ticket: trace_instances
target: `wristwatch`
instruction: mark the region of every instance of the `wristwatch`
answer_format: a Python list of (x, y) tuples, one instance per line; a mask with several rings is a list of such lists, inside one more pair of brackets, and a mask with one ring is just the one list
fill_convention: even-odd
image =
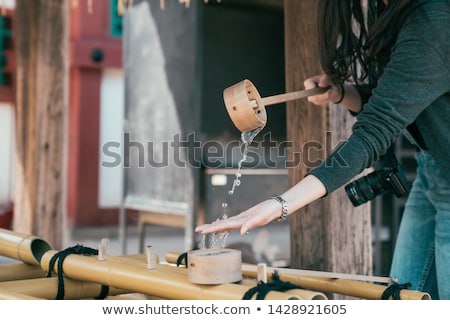
[(281, 221), (283, 221), (287, 219), (288, 213), (288, 205), (287, 201), (285, 201), (282, 197), (278, 196), (273, 196), (275, 197), (270, 197), (270, 199), (273, 199), (277, 201), (281, 204), (282, 208), (282, 212), (278, 220)]

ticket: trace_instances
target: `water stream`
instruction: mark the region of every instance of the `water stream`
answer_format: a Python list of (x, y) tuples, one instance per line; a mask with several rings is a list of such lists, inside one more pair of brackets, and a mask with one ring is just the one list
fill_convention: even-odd
[[(227, 197), (230, 200), (236, 189), (241, 183), (240, 179), (242, 175), (241, 173), (242, 165), (247, 160), (248, 146), (252, 143), (254, 139), (263, 128), (262, 126), (257, 128), (246, 132), (241, 133), (241, 141), (243, 142), (244, 148), (242, 153), (242, 157), (238, 164), (237, 172), (235, 173), (235, 177), (231, 188), (228, 192)], [(224, 232), (218, 234), (221, 247), (224, 248), (229, 234), (229, 232)], [(222, 203), (223, 214), (221, 219), (218, 218), (216, 221), (225, 220), (228, 218), (228, 201)], [(211, 236), (211, 248), (215, 248), (217, 240), (215, 232)], [(206, 243), (206, 235), (203, 236), (201, 243), (201, 249), (205, 249)]]

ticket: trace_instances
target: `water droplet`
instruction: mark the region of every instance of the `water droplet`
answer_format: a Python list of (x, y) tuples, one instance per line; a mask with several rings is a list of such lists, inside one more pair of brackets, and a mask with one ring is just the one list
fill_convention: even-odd
[(226, 240), (228, 239), (229, 232), (225, 232), (223, 233), (222, 233), (220, 237), (221, 239), (221, 244), (222, 248), (225, 248), (226, 244)]
[(213, 233), (211, 237), (212, 238), (211, 243), (211, 248), (214, 248), (216, 244), (216, 233)]
[(200, 249), (205, 249), (206, 245), (206, 234), (203, 234), (202, 240), (201, 243)]

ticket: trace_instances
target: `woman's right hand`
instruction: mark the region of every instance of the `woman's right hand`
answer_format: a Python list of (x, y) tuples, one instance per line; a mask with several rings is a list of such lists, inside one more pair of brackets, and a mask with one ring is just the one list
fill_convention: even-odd
[(324, 93), (308, 97), (308, 101), (315, 104), (319, 106), (327, 106), (331, 102), (340, 101), (342, 92), (340, 88), (334, 84), (331, 80), (327, 75), (323, 74), (324, 75), (317, 75), (307, 79), (304, 82), (305, 91), (306, 90), (318, 87), (324, 87), (331, 86), (329, 90)]

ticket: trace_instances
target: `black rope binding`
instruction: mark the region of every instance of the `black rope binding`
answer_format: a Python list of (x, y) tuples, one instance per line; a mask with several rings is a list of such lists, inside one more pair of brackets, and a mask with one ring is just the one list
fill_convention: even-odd
[(101, 291), (99, 295), (100, 296), (95, 297), (96, 300), (102, 300), (106, 298), (109, 294), (109, 286), (102, 285), (101, 287)]
[[(98, 250), (90, 248), (77, 244), (77, 245), (65, 249), (57, 253), (50, 259), (48, 268), (47, 277), (51, 277), (53, 272), (54, 267), (56, 262), (58, 262), (57, 266), (58, 288), (57, 295), (55, 299), (60, 300), (64, 299), (64, 286), (63, 263), (66, 257), (71, 254), (86, 255), (98, 255)], [(108, 295), (109, 289), (107, 286), (103, 286), (100, 295), (95, 299), (104, 299)]]
[(185, 261), (184, 266), (185, 264), (185, 268), (188, 268), (188, 253), (186, 252), (183, 253), (178, 256), (177, 261), (176, 263), (178, 268), (181, 264), (183, 264), (183, 260)]
[[(188, 252), (183, 252), (185, 253), (181, 253), (177, 259), (177, 263), (176, 261), (177, 267), (178, 267), (183, 264), (183, 259), (185, 263), (184, 264), (185, 268), (188, 268)], [(196, 241), (192, 249), (192, 250), (196, 250), (200, 249), (198, 241), (197, 243)]]
[(289, 282), (285, 282), (281, 280), (279, 274), (275, 271), (272, 275), (272, 281), (267, 283), (261, 282), (263, 281), (258, 282), (257, 286), (250, 289), (243, 296), (242, 300), (250, 300), (257, 293), (256, 300), (263, 300), (270, 291), (284, 292), (288, 290), (295, 289), (303, 289), (299, 286)]
[(412, 284), (408, 282), (403, 284), (394, 283), (388, 286), (382, 294), (381, 299), (384, 300), (388, 300), (391, 296), (393, 300), (401, 300), (400, 295), (401, 290), (406, 289), (408, 289), (411, 285)]

